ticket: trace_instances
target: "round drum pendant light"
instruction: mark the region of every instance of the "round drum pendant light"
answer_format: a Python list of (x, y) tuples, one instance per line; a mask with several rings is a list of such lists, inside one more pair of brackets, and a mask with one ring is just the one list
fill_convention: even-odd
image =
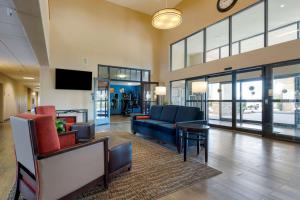
[(170, 29), (174, 28), (178, 26), (182, 23), (182, 14), (179, 10), (172, 8), (167, 8), (160, 10), (154, 14), (152, 20), (152, 24), (155, 28), (160, 29)]

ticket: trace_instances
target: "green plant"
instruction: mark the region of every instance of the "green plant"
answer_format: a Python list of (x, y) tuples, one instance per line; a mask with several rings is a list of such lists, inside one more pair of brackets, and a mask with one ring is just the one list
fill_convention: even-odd
[(65, 132), (65, 122), (62, 120), (56, 120), (55, 124), (56, 126), (57, 131), (58, 133), (62, 133)]

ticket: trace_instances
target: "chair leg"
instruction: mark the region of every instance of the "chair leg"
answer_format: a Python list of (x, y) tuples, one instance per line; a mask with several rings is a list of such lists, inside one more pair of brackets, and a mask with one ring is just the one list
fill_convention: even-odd
[(19, 170), (19, 166), (17, 166), (17, 170), (16, 183), (16, 188), (15, 193), (13, 198), (14, 200), (18, 200), (20, 196), (19, 182), (20, 178)]

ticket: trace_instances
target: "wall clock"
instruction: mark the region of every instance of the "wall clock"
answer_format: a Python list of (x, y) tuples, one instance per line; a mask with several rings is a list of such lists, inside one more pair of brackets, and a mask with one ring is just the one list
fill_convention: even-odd
[(217, 5), (217, 9), (221, 12), (225, 12), (229, 10), (234, 7), (234, 6), (237, 2), (239, 0), (218, 0)]

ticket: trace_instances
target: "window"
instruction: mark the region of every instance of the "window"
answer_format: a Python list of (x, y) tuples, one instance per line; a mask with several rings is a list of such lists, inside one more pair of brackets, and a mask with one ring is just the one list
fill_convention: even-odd
[(264, 3), (262, 2), (244, 11), (237, 14), (232, 17), (232, 40), (233, 44), (232, 49), (232, 55), (235, 55), (264, 47)]
[(176, 43), (171, 46), (171, 69), (172, 71), (184, 68), (185, 66), (185, 41), (183, 40), (181, 41)]
[(207, 62), (230, 56), (229, 55), (229, 20), (227, 19), (210, 26), (206, 31), (206, 60)]
[(194, 107), (198, 107), (203, 111), (205, 111), (205, 94), (193, 93), (192, 88), (192, 83), (194, 82), (205, 81), (204, 77), (203, 79), (199, 79), (191, 80), (187, 81), (186, 96), (186, 106)]
[(289, 41), (297, 39), (299, 39), (299, 31), (300, 11), (299, 13), (300, 7), (300, 1), (298, 0), (271, 0), (268, 4), (268, 27), (268, 45), (272, 45)]
[(150, 81), (150, 75), (149, 71), (145, 70), (143, 70), (142, 81), (146, 82)]
[(187, 39), (187, 66), (191, 66), (203, 63), (203, 57), (204, 55), (203, 50), (204, 46), (203, 41), (203, 31), (200, 32), (195, 34), (188, 38)]
[(109, 77), (109, 71), (107, 66), (99, 66), (98, 77), (104, 79), (108, 79)]
[(183, 80), (181, 81), (175, 81), (171, 82), (171, 104), (174, 105), (185, 105), (185, 81)]

